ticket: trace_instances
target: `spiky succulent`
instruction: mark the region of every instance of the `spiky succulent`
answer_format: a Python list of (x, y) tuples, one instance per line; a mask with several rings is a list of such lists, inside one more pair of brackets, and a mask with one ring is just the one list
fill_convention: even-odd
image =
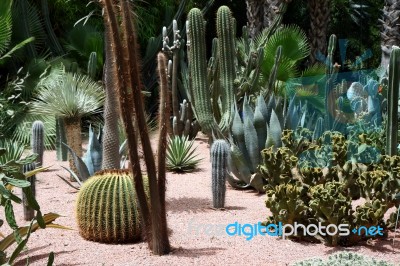
[(168, 170), (178, 172), (186, 172), (194, 170), (202, 159), (198, 159), (198, 156), (193, 148), (194, 141), (188, 141), (188, 137), (180, 136), (175, 136), (169, 139), (168, 143), (167, 152), (167, 156), (166, 166)]

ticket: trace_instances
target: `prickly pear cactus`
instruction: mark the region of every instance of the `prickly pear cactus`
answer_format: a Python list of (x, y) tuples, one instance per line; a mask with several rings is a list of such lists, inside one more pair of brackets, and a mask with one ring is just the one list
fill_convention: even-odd
[(141, 236), (141, 227), (139, 213), (136, 198), (136, 194), (132, 176), (127, 171), (121, 170), (106, 170), (99, 172), (84, 183), (79, 192), (76, 205), (76, 217), (80, 235), (85, 239), (98, 242), (111, 243), (121, 243), (134, 242), (139, 240)]
[(225, 203), (226, 179), (227, 172), (229, 151), (229, 147), (228, 143), (224, 140), (215, 140), (211, 148), (212, 173), (212, 184), (213, 206), (215, 208), (224, 208)]

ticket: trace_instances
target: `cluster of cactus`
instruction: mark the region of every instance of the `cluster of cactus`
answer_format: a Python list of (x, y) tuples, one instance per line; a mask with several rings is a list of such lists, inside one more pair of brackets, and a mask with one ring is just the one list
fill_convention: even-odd
[(309, 259), (299, 262), (293, 264), (293, 266), (335, 266), (348, 265), (352, 265), (357, 266), (355, 265), (382, 266), (393, 266), (395, 265), (382, 260), (378, 260), (371, 258), (352, 252), (337, 252), (330, 256), (325, 260), (319, 258), (315, 258)]
[(169, 45), (169, 40), (167, 28), (163, 27), (162, 35), (163, 37), (163, 46), (162, 50), (170, 59), (168, 62), (168, 85), (171, 91), (172, 115), (172, 130), (171, 134), (175, 136), (186, 136), (190, 139), (193, 139), (197, 134), (200, 128), (197, 120), (194, 120), (192, 106), (191, 102), (185, 99), (179, 105), (178, 86), (178, 77), (179, 73), (178, 69), (180, 63), (184, 64), (180, 59), (182, 51), (181, 47), (183, 46), (184, 42), (181, 38), (180, 31), (179, 32), (177, 21), (173, 20), (172, 26), (173, 40), (173, 45)]
[[(385, 213), (394, 206), (399, 206), (400, 178), (398, 174), (400, 167), (400, 157), (383, 155), (378, 157), (377, 161), (357, 161), (365, 158), (365, 154), (369, 153), (369, 148), (374, 148), (367, 133), (359, 134), (358, 141), (346, 139), (340, 132), (325, 131), (320, 138), (313, 140), (310, 132), (299, 127), (296, 131), (285, 130), (282, 139), (284, 147), (280, 147), (274, 152), (272, 147), (262, 151), (263, 162), (259, 167), (259, 172), (267, 183), (265, 187), (267, 197), (266, 205), (273, 214), (267, 218), (267, 223), (276, 223), (291, 224), (295, 222), (307, 225), (320, 223), (325, 226), (329, 224), (347, 224), (352, 228), (357, 228), (361, 226), (386, 226), (383, 220)], [(350, 236), (328, 235), (322, 236), (328, 245), (351, 245), (369, 237), (364, 234), (351, 234)], [(367, 201), (353, 210), (352, 201), (364, 197)], [(357, 152), (351, 147), (358, 145)]]
[[(211, 140), (213, 134), (219, 137), (228, 137), (234, 118), (234, 106), (238, 99), (241, 101), (245, 93), (252, 93), (260, 89), (260, 70), (261, 64), (264, 59), (264, 42), (260, 42), (259, 47), (255, 47), (254, 43), (248, 36), (246, 27), (244, 29), (243, 36), (244, 50), (237, 54), (236, 43), (236, 24), (229, 8), (225, 6), (221, 6), (217, 12), (216, 24), (217, 32), (217, 38), (214, 38), (211, 56), (207, 63), (206, 54), (205, 27), (203, 15), (199, 9), (194, 8), (189, 12), (187, 24), (187, 35), (188, 39), (187, 46), (191, 82), (188, 94), (190, 95), (192, 105), (195, 113), (203, 132), (207, 134)], [(262, 38), (268, 39), (271, 35), (279, 26), (283, 13), (277, 17), (275, 23), (268, 29), (268, 33)], [(267, 87), (272, 88), (275, 83), (276, 75), (271, 73)], [(277, 52), (278, 59), (279, 58), (282, 51), (278, 47)], [(275, 72), (279, 62), (277, 61), (273, 68)]]
[(80, 235), (86, 239), (98, 242), (113, 243), (119, 243), (134, 242), (140, 240), (141, 236), (141, 225), (133, 178), (129, 172), (125, 170), (106, 170), (99, 172), (84, 183), (79, 192), (76, 204), (76, 216)]

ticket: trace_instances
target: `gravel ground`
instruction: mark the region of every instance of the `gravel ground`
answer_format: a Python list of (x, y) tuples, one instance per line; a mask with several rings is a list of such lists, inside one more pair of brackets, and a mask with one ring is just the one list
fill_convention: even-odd
[[(51, 170), (37, 175), (37, 198), (44, 213), (55, 212), (64, 215), (55, 222), (75, 229), (71, 231), (53, 229), (39, 230), (32, 235), (28, 243), (28, 251), (18, 258), (16, 265), (25, 265), (28, 257), (30, 265), (46, 265), (49, 251), (55, 252), (55, 265), (183, 265), (261, 265), (289, 265), (294, 262), (317, 256), (326, 256), (340, 250), (354, 251), (380, 259), (385, 259), (400, 266), (400, 241), (398, 237), (393, 248), (391, 236), (385, 240), (379, 240), (369, 243), (363, 243), (351, 248), (333, 248), (320, 244), (284, 240), (271, 236), (256, 236), (250, 241), (246, 240), (244, 236), (227, 236), (221, 228), (233, 222), (246, 223), (256, 223), (265, 219), (269, 213), (264, 204), (265, 195), (261, 195), (249, 190), (244, 191), (234, 190), (228, 185), (227, 189), (225, 210), (211, 210), (211, 164), (209, 158), (209, 149), (204, 139), (196, 140), (197, 151), (204, 159), (194, 173), (178, 174), (167, 173), (167, 199), (168, 225), (171, 231), (170, 242), (173, 249), (169, 255), (163, 256), (152, 256), (145, 243), (117, 245), (103, 244), (87, 241), (79, 236), (75, 220), (74, 206), (77, 193), (60, 179), (56, 175), (68, 176), (60, 166), (67, 166), (68, 162), (60, 162), (55, 160), (55, 151), (46, 151), (44, 158), (45, 165), (52, 165)], [(23, 226), (21, 206), (15, 206), (15, 212), (19, 224)], [(4, 212), (0, 211), (0, 218), (4, 218)], [(3, 232), (6, 226), (2, 227)]]

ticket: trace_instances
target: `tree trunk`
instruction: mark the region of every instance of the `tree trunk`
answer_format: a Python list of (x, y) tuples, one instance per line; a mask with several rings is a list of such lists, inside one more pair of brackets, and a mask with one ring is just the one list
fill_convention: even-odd
[(248, 24), (248, 29), (250, 37), (253, 38), (259, 33), (261, 32), (263, 25), (263, 14), (262, 16), (263, 9), (260, 0), (246, 0), (247, 12), (246, 11)]
[(383, 15), (383, 19), (381, 20), (382, 26), (381, 36), (382, 40), (381, 45), (382, 51), (382, 55), (381, 66), (385, 68), (388, 67), (391, 50), (393, 45), (400, 46), (400, 24), (399, 20), (400, 14), (400, 3), (396, 0), (385, 0), (384, 2)]
[[(82, 156), (82, 147), (81, 126), (81, 121), (80, 117), (77, 117), (73, 118), (64, 118), (64, 122), (67, 141), (68, 142), (68, 146), (80, 157)], [(77, 173), (76, 169), (73, 162), (73, 159), (70, 153), (68, 153), (68, 157), (70, 168), (74, 173)], [(71, 181), (75, 181), (75, 180), (71, 178)]]
[[(104, 135), (102, 143), (103, 154), (102, 169), (120, 169), (119, 150), (119, 133), (118, 129), (119, 113), (117, 96), (115, 90), (115, 86), (117, 85), (116, 78), (117, 78), (116, 71), (117, 71), (115, 63), (112, 56), (112, 43), (110, 37), (111, 33), (107, 32), (105, 34), (105, 62), (104, 75), (105, 93), (106, 95), (104, 107)], [(106, 31), (109, 31), (109, 28), (105, 28)]]
[(282, 2), (284, 2), (284, 0), (264, 0), (263, 7), (263, 28), (267, 28), (271, 26), (273, 21), (275, 18), (279, 10), (279, 7)]
[(311, 48), (310, 63), (311, 65), (315, 63), (318, 53), (325, 54), (327, 47), (327, 34), (330, 16), (330, 0), (308, 0), (309, 7), (310, 21), (310, 28), (309, 35)]

